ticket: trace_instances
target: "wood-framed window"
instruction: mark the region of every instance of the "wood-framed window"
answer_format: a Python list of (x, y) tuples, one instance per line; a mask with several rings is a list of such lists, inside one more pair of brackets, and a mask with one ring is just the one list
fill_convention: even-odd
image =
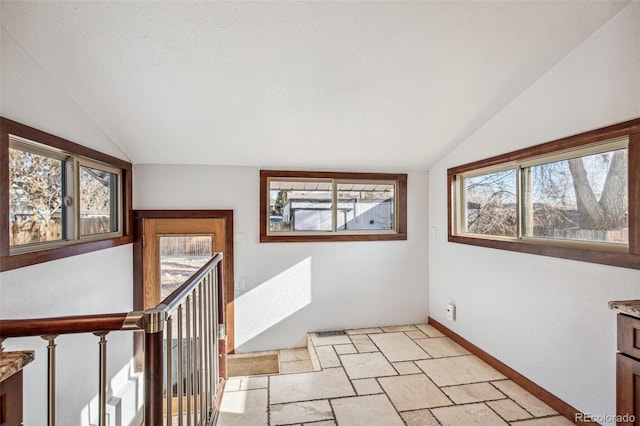
[(584, 261), (640, 269), (640, 118), (449, 169), (448, 176), (449, 241), (453, 242)]
[(8, 270), (132, 242), (131, 223), (131, 164), (127, 162), (0, 116), (0, 225), (1, 229), (0, 250), (0, 271)]
[(260, 170), (260, 242), (360, 241), (379, 240), (407, 240), (407, 178), (406, 174)]

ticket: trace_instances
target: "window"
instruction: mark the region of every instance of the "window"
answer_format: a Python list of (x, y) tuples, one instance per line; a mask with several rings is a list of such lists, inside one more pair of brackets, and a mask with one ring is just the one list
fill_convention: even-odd
[(118, 207), (120, 203), (119, 198), (120, 191), (119, 186), (121, 180), (119, 171), (100, 165), (90, 166), (79, 163), (79, 186), (80, 190), (79, 201), (80, 222), (79, 233), (81, 237), (111, 233), (119, 233), (119, 222)]
[(401, 240), (406, 238), (406, 174), (306, 172), (261, 170), (261, 242), (294, 241)]
[(579, 156), (572, 155), (568, 159), (533, 165), (522, 169), (523, 193), (523, 222), (522, 233), (523, 237), (575, 241), (588, 241), (599, 243), (628, 244), (628, 217), (627, 150), (628, 138), (620, 139), (620, 145), (625, 145), (623, 149), (609, 150), (615, 144), (612, 140), (603, 147), (607, 151)]
[(516, 236), (517, 232), (516, 176), (516, 171), (512, 169), (489, 173), (476, 176), (464, 177), (463, 185), (466, 213), (465, 232), (471, 234), (511, 237)]
[(2, 127), (0, 153), (2, 175), (0, 181), (3, 189), (0, 193), (0, 224), (3, 230), (0, 245), (0, 270), (6, 270), (117, 245), (131, 242), (129, 219), (131, 164), (18, 123), (1, 118)]
[(448, 170), (449, 192), (449, 241), (615, 265), (640, 269), (640, 179), (637, 169), (630, 165), (640, 163), (640, 118), (631, 121), (454, 168)]
[(41, 150), (28, 150), (25, 144), (18, 144), (15, 138), (11, 138), (12, 145), (9, 149), (9, 244), (13, 247), (23, 246), (38, 243), (60, 241), (65, 238), (62, 219), (64, 194), (63, 187), (63, 172), (65, 168), (66, 161), (65, 157)]

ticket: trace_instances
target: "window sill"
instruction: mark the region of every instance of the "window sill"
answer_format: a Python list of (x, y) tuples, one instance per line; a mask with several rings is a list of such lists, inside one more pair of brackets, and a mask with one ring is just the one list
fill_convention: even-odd
[(0, 272), (6, 271), (36, 264), (78, 255), (109, 248), (132, 243), (134, 239), (129, 235), (120, 237), (72, 244), (64, 246), (5, 256), (0, 256)]
[(554, 257), (620, 267), (635, 269), (640, 269), (640, 255), (610, 251), (593, 250), (581, 248), (563, 247), (549, 245), (528, 243), (513, 241), (496, 240), (484, 238), (478, 238), (465, 236), (449, 235), (447, 240), (450, 242), (503, 250)]
[(407, 233), (402, 234), (342, 234), (320, 235), (260, 235), (260, 243), (311, 242), (333, 242), (356, 241), (388, 241), (407, 240)]

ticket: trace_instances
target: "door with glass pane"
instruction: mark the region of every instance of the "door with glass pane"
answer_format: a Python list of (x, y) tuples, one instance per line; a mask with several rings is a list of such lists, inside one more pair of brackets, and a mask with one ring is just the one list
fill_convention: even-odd
[(144, 310), (153, 307), (189, 278), (195, 272), (216, 252), (224, 252), (224, 219), (184, 219), (144, 219), (143, 273), (144, 289)]
[[(216, 252), (225, 252), (225, 219), (181, 218), (163, 218), (161, 219), (143, 219), (143, 227), (143, 295), (144, 309), (150, 308), (158, 304), (179, 287), (204, 265)], [(166, 342), (165, 348), (171, 348), (173, 364), (178, 361), (177, 353), (189, 353), (185, 346), (195, 345), (194, 337), (178, 339), (177, 321), (172, 322), (171, 342)], [(213, 328), (224, 322), (224, 302), (215, 305), (216, 313)], [(185, 399), (184, 393), (179, 397), (177, 388), (171, 390), (172, 405), (174, 414), (179, 404), (178, 399)], [(216, 359), (222, 362), (218, 365), (225, 365), (225, 352), (223, 342), (218, 349)], [(223, 283), (219, 283), (218, 300), (224, 301)], [(198, 307), (194, 305), (192, 313), (193, 317), (198, 317)], [(189, 386), (185, 378), (184, 389)], [(177, 369), (184, 368), (176, 364)], [(218, 357), (218, 352), (222, 357)]]

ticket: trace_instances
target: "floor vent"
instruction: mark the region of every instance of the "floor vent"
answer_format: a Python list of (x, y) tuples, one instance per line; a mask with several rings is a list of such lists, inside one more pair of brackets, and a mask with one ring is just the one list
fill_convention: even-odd
[(329, 330), (327, 331), (321, 331), (315, 332), (316, 336), (320, 337), (324, 337), (337, 336), (347, 335), (346, 330)]

